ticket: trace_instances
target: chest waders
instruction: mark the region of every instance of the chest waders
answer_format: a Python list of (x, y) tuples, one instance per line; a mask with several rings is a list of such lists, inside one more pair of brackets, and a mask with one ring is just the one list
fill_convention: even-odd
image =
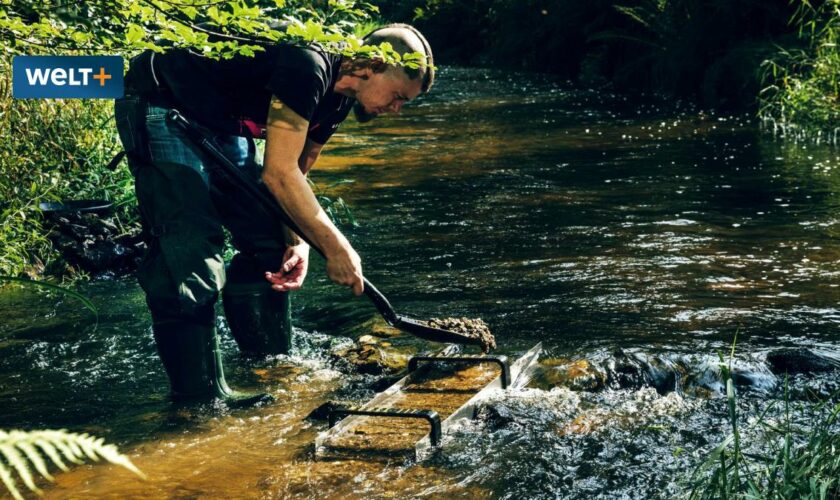
[[(243, 351), (260, 354), (288, 352), (291, 332), (288, 294), (273, 291), (264, 278), (264, 271), (279, 269), (286, 244), (277, 238), (278, 228), (238, 204), (212, 183), (203, 168), (203, 159), (178, 131), (165, 123), (167, 107), (165, 102), (136, 95), (129, 86), (125, 97), (114, 102), (117, 128), (133, 174), (142, 223), (149, 249), (138, 269), (138, 280), (144, 290), (153, 321), (153, 334), (158, 352), (170, 382), (173, 397), (179, 400), (205, 400), (219, 397), (232, 406), (248, 406), (273, 399), (265, 394), (242, 394), (231, 390), (225, 380), (215, 321), (215, 304), (221, 292), (224, 296), (225, 312), (235, 340)], [(243, 168), (252, 168), (253, 148), (244, 139), (223, 135), (226, 153), (237, 159)], [(239, 251), (226, 272), (223, 259), (224, 239), (222, 224), (228, 228)]]

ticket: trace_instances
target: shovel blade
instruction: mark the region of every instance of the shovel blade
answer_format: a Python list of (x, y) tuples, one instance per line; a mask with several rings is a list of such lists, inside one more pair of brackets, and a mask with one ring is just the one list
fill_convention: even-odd
[(402, 316), (398, 316), (395, 326), (396, 328), (411, 334), (421, 339), (433, 342), (483, 346), (481, 340), (475, 337), (471, 337), (464, 334), (447, 330), (430, 327), (414, 319)]

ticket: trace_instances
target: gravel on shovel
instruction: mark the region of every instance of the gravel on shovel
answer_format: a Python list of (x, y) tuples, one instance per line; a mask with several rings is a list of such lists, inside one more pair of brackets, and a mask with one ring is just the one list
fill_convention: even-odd
[(487, 353), (496, 348), (496, 341), (487, 324), (480, 318), (473, 319), (469, 318), (433, 318), (428, 322), (430, 327), (447, 330), (462, 334), (466, 336), (480, 340), (483, 352)]

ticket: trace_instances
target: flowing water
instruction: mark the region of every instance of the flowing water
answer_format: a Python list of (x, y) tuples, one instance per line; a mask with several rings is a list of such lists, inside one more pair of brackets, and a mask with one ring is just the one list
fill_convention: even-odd
[[(360, 226), (345, 230), (363, 258), (365, 273), (402, 313), (421, 318), (452, 316), (481, 317), (493, 328), (501, 353), (514, 356), (543, 341), (543, 371), (528, 388), (493, 395), (482, 406), (483, 419), (466, 424), (446, 440), (440, 453), (418, 464), (372, 460), (316, 461), (311, 443), (326, 423), (304, 418), (327, 399), (361, 402), (373, 395), (377, 376), (358, 374), (330, 360), (329, 351), (364, 331), (375, 312), (370, 304), (327, 282), (321, 262), (313, 262), (305, 289), (294, 297), (297, 331), (294, 355), (254, 361), (240, 358), (229, 335), (222, 337), (229, 379), (233, 386), (271, 391), (278, 401), (264, 408), (240, 411), (177, 408), (167, 401), (167, 381), (155, 352), (142, 294), (132, 278), (93, 281), (81, 289), (100, 309), (99, 323), (74, 299), (14, 288), (0, 292), (0, 428), (60, 428), (89, 432), (120, 446), (150, 478), (145, 482), (118, 468), (86, 465), (58, 476), (47, 497), (393, 497), (670, 497), (684, 491), (691, 472), (729, 432), (717, 355), (739, 335), (734, 364), (746, 444), (758, 450), (766, 436), (749, 425), (771, 404), (765, 418), (779, 418), (784, 381), (764, 361), (769, 350), (803, 346), (830, 358), (840, 355), (840, 245), (840, 152), (826, 147), (780, 143), (760, 134), (752, 120), (700, 112), (684, 104), (578, 90), (544, 76), (444, 68), (433, 93), (399, 115), (361, 125), (347, 122), (328, 147), (314, 175), (322, 187), (349, 178), (326, 193), (347, 199)], [(832, 372), (794, 377), (789, 384), (792, 399), (830, 394), (840, 386), (840, 376)], [(569, 366), (585, 373), (590, 366), (613, 367), (609, 380), (597, 374), (570, 382)], [(408, 337), (391, 341), (414, 351), (428, 346)]]

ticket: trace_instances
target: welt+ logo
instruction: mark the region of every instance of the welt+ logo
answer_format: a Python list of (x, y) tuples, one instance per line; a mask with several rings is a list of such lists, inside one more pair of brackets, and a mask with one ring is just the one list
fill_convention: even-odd
[(13, 98), (102, 98), (113, 99), (122, 97), (124, 92), (123, 71), (123, 59), (119, 56), (16, 56), (13, 60)]

